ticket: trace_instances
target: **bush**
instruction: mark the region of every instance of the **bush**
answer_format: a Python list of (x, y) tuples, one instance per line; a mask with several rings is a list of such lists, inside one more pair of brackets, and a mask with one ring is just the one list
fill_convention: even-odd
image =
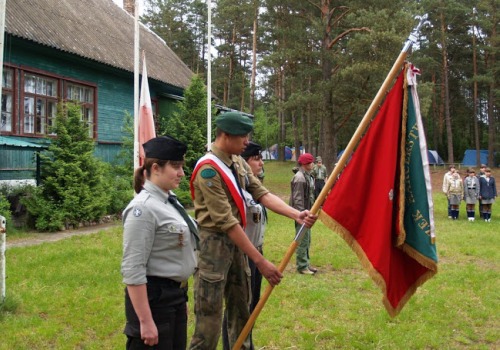
[(7, 199), (7, 197), (2, 193), (0, 193), (0, 215), (4, 217), (5, 217), (7, 223), (9, 226), (12, 219), (12, 215), (10, 207), (10, 203)]
[(33, 190), (30, 196), (24, 199), (28, 212), (35, 217), (35, 228), (42, 231), (56, 231), (64, 227), (77, 226), (81, 223), (98, 221), (106, 212), (110, 201), (109, 185), (105, 181), (105, 164), (94, 156), (94, 142), (89, 136), (88, 126), (81, 121), (81, 110), (79, 105), (68, 103), (58, 105), (58, 113), (53, 131), (57, 134), (57, 138), (53, 139), (47, 151), (41, 154), (41, 175), (42, 185)]
[(121, 168), (109, 164), (105, 164), (105, 182), (107, 185), (107, 189), (109, 197), (109, 202), (106, 209), (107, 214), (121, 214), (129, 202), (132, 200), (134, 191), (132, 185), (133, 174), (126, 175), (122, 174)]

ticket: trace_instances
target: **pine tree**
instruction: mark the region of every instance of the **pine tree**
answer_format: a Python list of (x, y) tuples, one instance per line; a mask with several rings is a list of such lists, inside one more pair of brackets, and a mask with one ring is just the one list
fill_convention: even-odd
[[(168, 123), (163, 122), (161, 126), (159, 135), (166, 134), (173, 136), (188, 146), (185, 157), (186, 163), (185, 171), (188, 178), (191, 173), (197, 160), (204, 155), (207, 148), (207, 144), (211, 142), (206, 140), (207, 127), (206, 96), (206, 89), (200, 77), (195, 75), (192, 80), (190, 85), (184, 92), (184, 100), (178, 103), (178, 110), (168, 121)], [(213, 110), (212, 115), (216, 115)]]
[(95, 221), (104, 215), (109, 201), (105, 186), (103, 175), (103, 167), (100, 161), (94, 157), (94, 142), (89, 137), (88, 127), (81, 119), (81, 110), (79, 105), (69, 104), (59, 105), (55, 126), (53, 130), (57, 137), (53, 139), (47, 151), (41, 155), (42, 184), (34, 190), (33, 196), (26, 201), (28, 211), (34, 216), (37, 230), (57, 231), (63, 227), (76, 226), (81, 223)]

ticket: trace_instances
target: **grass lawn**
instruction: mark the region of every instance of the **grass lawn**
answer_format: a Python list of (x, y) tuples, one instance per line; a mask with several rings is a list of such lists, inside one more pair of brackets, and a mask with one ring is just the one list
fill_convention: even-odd
[[(494, 203), (491, 223), (466, 221), (463, 203), (458, 222), (447, 219), (445, 198), (434, 185), (435, 214), (439, 260), (439, 273), (420, 287), (398, 316), (391, 320), (381, 302), (381, 293), (362, 268), (355, 255), (340, 237), (318, 222), (313, 229), (311, 260), (320, 270), (314, 277), (295, 274), (294, 256), (285, 272), (285, 279), (276, 287), (258, 319), (254, 331), (254, 340), (257, 349), (500, 349), (499, 261), (500, 205)], [(0, 349), (124, 349), (125, 337), (122, 333), (124, 323), (123, 294), (120, 271), (122, 233), (119, 227), (108, 231), (30, 247), (15, 247), (7, 250), (7, 298), (0, 314)], [(278, 265), (294, 237), (294, 227), (290, 220), (271, 213), (264, 248), (266, 257)], [(288, 200), (292, 163), (266, 163), (265, 185), (284, 199)], [(439, 170), (433, 172), (434, 181), (440, 185), (443, 173)], [(189, 337), (193, 331), (193, 312), (190, 304)]]

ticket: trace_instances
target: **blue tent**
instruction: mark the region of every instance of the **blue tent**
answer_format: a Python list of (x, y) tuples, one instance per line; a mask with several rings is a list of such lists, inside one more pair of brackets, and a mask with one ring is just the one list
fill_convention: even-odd
[(428, 161), (430, 165), (444, 165), (444, 161), (443, 160), (437, 152), (438, 151), (433, 150), (429, 150), (427, 151), (428, 155)]
[(470, 149), (465, 151), (464, 158), (463, 157), (462, 165), (467, 166), (478, 166), (481, 164), (487, 164), (488, 160), (488, 150), (480, 150), (480, 164), (476, 164), (476, 157), (477, 151), (472, 149)]
[[(277, 144), (275, 144), (270, 147), (269, 148), (269, 152), (270, 152), (272, 157), (274, 157), (274, 159), (278, 159), (278, 149)], [(293, 153), (291, 148), (287, 146), (285, 146), (285, 160), (291, 160), (292, 158)]]

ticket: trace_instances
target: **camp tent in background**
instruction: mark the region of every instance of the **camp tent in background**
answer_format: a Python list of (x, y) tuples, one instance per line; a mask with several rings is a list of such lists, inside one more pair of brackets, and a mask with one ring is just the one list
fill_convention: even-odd
[(465, 151), (463, 160), (461, 164), (465, 166), (478, 166), (481, 164), (487, 164), (488, 162), (488, 150), (480, 150), (480, 164), (477, 164), (477, 160), (476, 157), (477, 151), (472, 149), (470, 149)]
[[(274, 159), (278, 159), (278, 146), (279, 145), (275, 144), (269, 147), (269, 151), (274, 158)], [(292, 158), (293, 153), (291, 148), (287, 146), (285, 146), (285, 160), (291, 160)]]
[(443, 160), (437, 152), (436, 150), (428, 150), (428, 161), (430, 165), (444, 165), (444, 161)]
[(261, 153), (263, 160), (274, 160), (276, 159), (269, 150), (263, 150)]

